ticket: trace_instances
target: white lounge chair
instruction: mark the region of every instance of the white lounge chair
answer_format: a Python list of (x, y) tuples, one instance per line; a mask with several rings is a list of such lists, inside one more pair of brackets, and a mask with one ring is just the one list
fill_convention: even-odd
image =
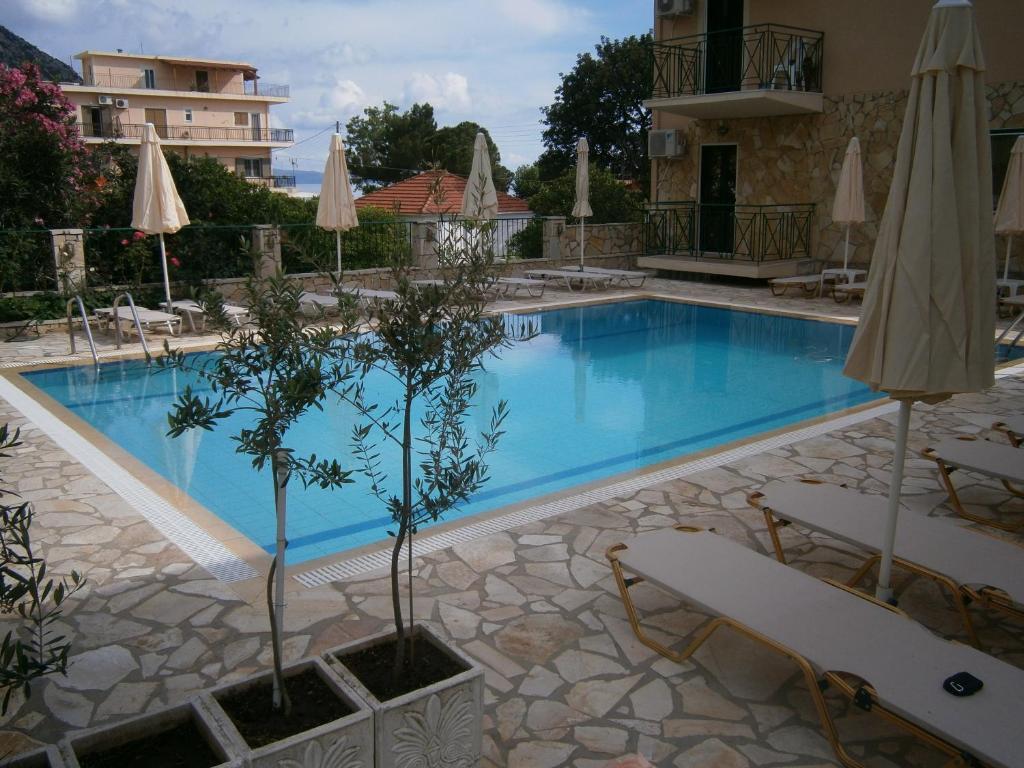
[(968, 520), (1006, 531), (1019, 531), (1024, 529), (1024, 521), (1010, 523), (970, 513), (963, 506), (951, 477), (952, 472), (958, 469), (985, 475), (1000, 480), (1005, 488), (1013, 495), (1024, 498), (1024, 457), (1024, 451), (1015, 447), (966, 436), (946, 439), (922, 451), (922, 456), (935, 461), (952, 505), (957, 514)]
[[(180, 332), (182, 318), (177, 315), (136, 305), (135, 310), (141, 326), (144, 330), (150, 330), (156, 325), (165, 325), (169, 334), (173, 335), (176, 333), (175, 328)], [(131, 309), (128, 305), (120, 305), (116, 310), (112, 307), (98, 308), (94, 310), (94, 314), (109, 327), (111, 323), (127, 324), (129, 334), (134, 325)]]
[(866, 290), (867, 282), (863, 281), (843, 283), (836, 283), (832, 289), (834, 300), (838, 303), (842, 303), (854, 297), (858, 297), (862, 299)]
[(399, 297), (396, 292), (388, 290), (369, 289), (355, 284), (342, 284), (338, 289), (338, 294), (343, 295), (351, 296), (361, 303), (366, 303), (370, 301), (397, 301)]
[[(967, 604), (974, 601), (1024, 619), (1024, 547), (970, 529), (941, 518), (929, 517), (903, 508), (899, 514), (893, 561), (899, 567), (934, 580), (949, 591), (973, 644), (979, 645)], [(811, 480), (793, 482), (773, 481), (748, 496), (749, 504), (763, 512), (778, 560), (783, 564), (787, 561), (777, 529), (791, 523), (832, 537), (871, 553), (863, 565), (846, 584), (856, 586), (881, 558), (888, 504), (888, 497)]]
[[(190, 329), (193, 333), (197, 330), (196, 319), (200, 320), (200, 330), (205, 330), (207, 315), (206, 306), (193, 300), (176, 300), (171, 302), (171, 311), (184, 317), (189, 321)], [(222, 308), (228, 320), (237, 327), (241, 325), (248, 320), (250, 314), (247, 308), (235, 305), (223, 304)], [(166, 309), (166, 301), (160, 304)]]
[[(859, 706), (904, 727), (955, 759), (1007, 768), (1021, 766), (1024, 759), (1024, 728), (1020, 727), (1024, 703), (1024, 671), (969, 647), (943, 640), (894, 609), (841, 585), (829, 583), (788, 567), (715, 533), (658, 530), (644, 533), (609, 548), (607, 555), (633, 630), (641, 642), (671, 660), (683, 663), (720, 627), (729, 627), (768, 649), (791, 659), (803, 674), (825, 734), (843, 766), (862, 766), (843, 746), (821, 687), (834, 687)], [(687, 647), (676, 652), (646, 634), (628, 589), (643, 580), (715, 617), (701, 628)], [(957, 697), (943, 689), (945, 679), (965, 671), (984, 682), (974, 695)]]
[(332, 312), (338, 311), (339, 307), (339, 300), (337, 297), (309, 292), (302, 292), (299, 297), (299, 307), (301, 312), (308, 317), (317, 317)]
[(537, 298), (542, 297), (546, 286), (546, 281), (522, 277), (500, 277), (495, 280), (494, 287), (496, 294), (507, 296), (517, 296), (520, 290), (525, 290), (531, 298)]
[(999, 418), (999, 420), (993, 423), (992, 428), (1005, 433), (1011, 444), (1015, 447), (1020, 447), (1024, 440), (1024, 416), (1016, 415), (1018, 416), (1004, 416)]
[(819, 273), (813, 275), (801, 275), (773, 278), (768, 281), (771, 292), (774, 296), (779, 296), (783, 295), (791, 288), (800, 288), (804, 296), (815, 296), (821, 287), (821, 278)]
[(529, 278), (547, 281), (562, 282), (569, 291), (574, 290), (573, 285), (578, 283), (582, 291), (591, 286), (597, 289), (603, 289), (609, 286), (611, 279), (608, 275), (576, 270), (544, 269), (525, 270), (525, 275)]
[(642, 271), (592, 267), (584, 267), (583, 271), (594, 274), (607, 275), (612, 281), (628, 287), (641, 287), (644, 283), (648, 275), (647, 273)]

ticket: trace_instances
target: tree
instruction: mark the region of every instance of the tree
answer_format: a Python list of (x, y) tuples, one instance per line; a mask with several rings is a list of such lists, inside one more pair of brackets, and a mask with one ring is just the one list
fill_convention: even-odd
[(432, 168), (438, 168), (467, 177), (471, 168), (474, 139), (481, 130), (487, 138), (495, 185), (503, 191), (507, 190), (512, 173), (500, 164), (500, 153), (486, 129), (474, 122), (465, 121), (454, 126), (437, 127), (432, 106), (428, 103), (415, 104), (402, 114), (396, 106), (385, 101), (383, 106), (366, 108), (362, 116), (354, 117), (347, 122), (346, 158), (354, 182), (366, 192), (391, 184)]
[(353, 327), (351, 315), (343, 316), (341, 326), (304, 327), (299, 304), (302, 284), (279, 275), (268, 279), (250, 278), (245, 287), (252, 325), (231, 328), (225, 339), (216, 345), (217, 354), (196, 367), (181, 349), (171, 350), (166, 343), (161, 366), (190, 371), (212, 386), (213, 397), (201, 397), (187, 386), (168, 416), (170, 435), (177, 437), (196, 427), (209, 430), (238, 412), (251, 418), (234, 436), (237, 452), (249, 455), (256, 470), (270, 469), (278, 518), (276, 552), (267, 578), (266, 597), (271, 631), (274, 673), (273, 708), (288, 717), (290, 707), (282, 669), (282, 643), (286, 533), (283, 498), (289, 480), (297, 477), (305, 486), (316, 484), (323, 488), (337, 487), (352, 481), (336, 460), (298, 455), (288, 441), (289, 429), (312, 408), (319, 409), (330, 391), (344, 392), (352, 374), (347, 361), (346, 329)]
[(52, 228), (79, 225), (83, 211), (87, 211), (97, 191), (94, 179), (90, 177), (86, 148), (75, 126), (75, 111), (57, 86), (44, 80), (35, 64), (27, 63), (16, 69), (0, 65), (0, 190), (0, 229)]
[(495, 186), (502, 191), (507, 191), (512, 177), (511, 171), (500, 164), (500, 153), (487, 130), (475, 122), (465, 121), (454, 126), (439, 128), (429, 142), (431, 161), (434, 166), (467, 178), (471, 171), (474, 146), (476, 134), (482, 132), (485, 136), (492, 165), (492, 173)]
[(646, 188), (650, 172), (646, 149), (647, 133), (651, 126), (651, 113), (643, 105), (644, 100), (650, 98), (652, 86), (651, 36), (643, 35), (613, 41), (603, 37), (595, 49), (596, 56), (589, 53), (580, 54), (572, 71), (560, 74), (562, 81), (556, 90), (554, 104), (542, 109), (546, 128), (542, 134), (546, 150), (538, 162), (543, 177), (551, 178), (575, 165), (575, 146), (580, 136), (587, 136), (591, 162), (623, 179), (638, 180)]
[[(644, 196), (620, 181), (612, 172), (590, 165), (590, 202), (594, 216), (588, 219), (588, 223), (603, 223), (641, 221)], [(526, 195), (531, 211), (540, 216), (561, 216), (570, 217), (575, 200), (575, 168), (567, 170), (553, 180), (545, 182), (540, 180), (540, 171), (537, 166), (524, 166), (516, 170), (516, 188), (518, 195)]]

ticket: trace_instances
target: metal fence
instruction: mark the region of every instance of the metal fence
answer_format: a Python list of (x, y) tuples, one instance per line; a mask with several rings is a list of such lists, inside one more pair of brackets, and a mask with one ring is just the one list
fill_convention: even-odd
[[(160, 138), (174, 140), (219, 141), (290, 142), (294, 140), (294, 129), (187, 125), (155, 124), (155, 130)], [(142, 139), (144, 124), (121, 123), (99, 124), (86, 122), (77, 124), (77, 128), (83, 137), (111, 139)]]
[(679, 255), (694, 258), (710, 258), (757, 262), (802, 258), (810, 255), (814, 204), (760, 205), (729, 205), (699, 204), (692, 201), (663, 203), (649, 209), (645, 223), (644, 250), (646, 255)]
[[(411, 257), (412, 237), (412, 223), (399, 221), (364, 221), (355, 228), (341, 233), (341, 258), (343, 269), (361, 269), (388, 265), (396, 260), (407, 260)], [(336, 234), (311, 224), (280, 225), (282, 262), (285, 273), (292, 274), (334, 270), (336, 266), (337, 252)]]
[(54, 291), (59, 289), (55, 257), (53, 253), (53, 240), (49, 230), (0, 230), (0, 293), (31, 291)]
[(289, 97), (290, 85), (265, 83), (249, 80), (240, 85), (236, 81), (218, 86), (212, 86), (208, 83), (197, 82), (193, 79), (181, 84), (175, 83), (154, 82), (153, 86), (147, 86), (145, 79), (141, 74), (94, 73), (93, 77), (83, 79), (83, 85), (94, 87), (180, 91), (185, 92), (200, 92), (218, 94), (247, 95), (259, 95), (271, 97)]
[(823, 43), (824, 34), (818, 31), (773, 24), (762, 24), (666, 40), (653, 44), (654, 68), (653, 97), (666, 98), (763, 88), (820, 92), (822, 87)]

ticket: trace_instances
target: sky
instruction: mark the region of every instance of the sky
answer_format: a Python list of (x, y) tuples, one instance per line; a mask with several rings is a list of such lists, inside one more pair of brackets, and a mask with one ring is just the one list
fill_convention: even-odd
[(389, 101), (404, 109), (419, 101), (433, 104), (438, 127), (471, 119), (487, 128), (498, 146), (503, 166), (514, 168), (532, 162), (542, 152), (540, 107), (552, 104), (560, 73), (571, 70), (579, 53), (592, 50), (602, 35), (615, 39), (649, 31), (653, 17), (652, 0), (262, 0), (5, 0), (0, 3), (0, 23), (49, 54), (66, 62), (81, 50), (114, 50), (244, 61), (255, 65), (263, 82), (290, 85), (291, 102), (271, 108), (271, 125), (295, 129), (296, 145), (275, 152), (274, 169), (290, 169), (322, 170), (335, 121), (345, 122), (365, 109)]

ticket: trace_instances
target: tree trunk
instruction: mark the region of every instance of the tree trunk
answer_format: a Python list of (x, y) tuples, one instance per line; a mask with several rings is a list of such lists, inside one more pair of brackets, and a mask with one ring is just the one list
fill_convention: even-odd
[(284, 614), (284, 572), (286, 541), (285, 535), (286, 525), (286, 491), (287, 469), (275, 454), (272, 459), (272, 472), (275, 494), (275, 508), (277, 516), (277, 535), (275, 557), (268, 575), (267, 588), (267, 601), (271, 632), (274, 677), (273, 684), (273, 708), (286, 716), (290, 714), (291, 705), (284, 683), (282, 652), (283, 618)]
[[(412, 505), (412, 438), (411, 434), (412, 384), (407, 377), (406, 386), (402, 448), (403, 474), (403, 481), (401, 507), (401, 517), (391, 560), (391, 574), (392, 596), (396, 633), (396, 654), (394, 670), (396, 677), (403, 672), (405, 660), (405, 642), (406, 634), (401, 610), (399, 572), (401, 549), (410, 528)], [(410, 607), (410, 627), (413, 621), (411, 605)]]

